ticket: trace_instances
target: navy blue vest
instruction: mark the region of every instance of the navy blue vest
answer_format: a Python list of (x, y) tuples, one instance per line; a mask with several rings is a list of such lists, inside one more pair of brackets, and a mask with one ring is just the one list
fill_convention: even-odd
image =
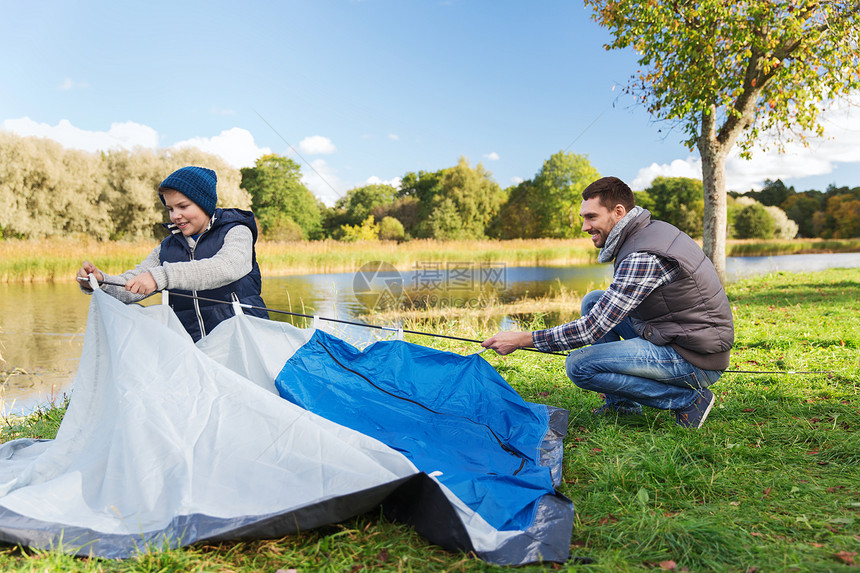
[[(255, 242), (257, 237), (257, 229), (253, 214), (249, 211), (234, 209), (216, 209), (211, 227), (199, 236), (193, 254), (184, 236), (180, 233), (172, 234), (162, 241), (160, 249), (160, 263), (182, 262), (210, 258), (221, 249), (227, 232), (236, 225), (244, 225), (250, 228)], [(233, 305), (194, 299), (184, 296), (170, 296), (169, 304), (193, 339), (197, 341), (210, 332), (217, 324), (234, 315)], [(266, 307), (261, 297), (261, 275), (254, 251), (252, 251), (252, 271), (236, 281), (215, 289), (195, 291), (170, 290), (171, 293), (190, 295), (232, 303), (232, 294), (235, 293), (241, 303), (262, 308), (258, 309), (243, 309), (244, 313), (253, 316), (268, 318), (268, 312), (262, 309)], [(172, 225), (164, 224), (170, 230)]]

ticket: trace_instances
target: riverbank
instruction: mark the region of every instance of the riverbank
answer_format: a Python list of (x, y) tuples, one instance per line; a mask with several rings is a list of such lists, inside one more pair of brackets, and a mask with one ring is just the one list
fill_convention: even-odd
[[(590, 566), (569, 561), (563, 569), (584, 572), (679, 570), (700, 571), (841, 571), (858, 560), (860, 441), (860, 269), (834, 269), (815, 273), (775, 273), (731, 284), (727, 289), (736, 321), (736, 339), (729, 371), (713, 388), (718, 401), (704, 428), (696, 432), (677, 428), (670, 413), (646, 408), (643, 416), (596, 418), (589, 414), (600, 398), (575, 387), (565, 378), (563, 358), (521, 351), (502, 358), (488, 351), (482, 354), (526, 400), (566, 408), (570, 413), (561, 493), (572, 499), (578, 512), (571, 540), (571, 554), (595, 560)], [(300, 571), (500, 571), (466, 555), (450, 553), (428, 544), (409, 526), (389, 522), (374, 511), (333, 526), (274, 540), (217, 543), (142, 555), (125, 561), (71, 558), (56, 552), (24, 552), (11, 546), (0, 550), (0, 568), (6, 571), (269, 571), (296, 569)], [(451, 320), (416, 316), (405, 328), (478, 339), (491, 334), (482, 315), (464, 313)], [(22, 420), (7, 420), (0, 431), (0, 439), (55, 436), (64, 409), (52, 407)], [(410, 341), (461, 354), (475, 352), (472, 342), (406, 336)], [(525, 571), (546, 571), (548, 565), (516, 568)], [(541, 317), (535, 314), (530, 328), (541, 327)], [(788, 372), (824, 371), (818, 375)]]
[[(510, 266), (568, 266), (596, 263), (597, 252), (589, 239), (558, 240), (552, 239), (501, 241), (451, 241), (417, 240), (402, 243), (379, 241), (348, 243), (333, 241), (274, 242), (264, 241), (257, 244), (258, 261), (265, 276), (354, 272), (364, 264), (373, 261), (382, 261), (402, 269), (429, 262), (505, 263)], [(24, 282), (71, 281), (83, 260), (91, 260), (107, 273), (114, 274), (133, 268), (157, 245), (157, 241), (117, 242), (100, 242), (92, 240), (57, 239), (34, 241), (0, 240), (0, 282)], [(860, 252), (860, 238), (835, 240), (799, 239), (788, 241), (728, 241), (727, 256), (767, 256), (789, 254)]]

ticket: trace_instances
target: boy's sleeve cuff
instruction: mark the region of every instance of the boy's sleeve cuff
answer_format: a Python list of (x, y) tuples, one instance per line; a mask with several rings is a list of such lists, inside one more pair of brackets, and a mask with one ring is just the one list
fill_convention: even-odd
[(163, 266), (159, 266), (148, 269), (156, 282), (157, 290), (161, 291), (168, 288), (168, 281), (166, 272)]

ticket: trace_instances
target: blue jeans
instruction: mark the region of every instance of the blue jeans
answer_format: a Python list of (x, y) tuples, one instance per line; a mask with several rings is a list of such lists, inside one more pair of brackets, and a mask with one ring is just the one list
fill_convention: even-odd
[[(628, 316), (616, 327), (590, 346), (577, 349), (570, 353), (566, 359), (567, 375), (578, 387), (606, 394), (606, 403), (613, 406), (634, 407), (636, 403), (655, 408), (667, 410), (683, 409), (691, 405), (698, 396), (697, 389), (704, 388), (716, 382), (722, 376), (722, 371), (703, 370), (691, 364), (683, 358), (670, 346), (658, 346), (638, 336)], [(602, 295), (604, 291), (591, 291), (582, 300), (582, 316), (586, 315)]]

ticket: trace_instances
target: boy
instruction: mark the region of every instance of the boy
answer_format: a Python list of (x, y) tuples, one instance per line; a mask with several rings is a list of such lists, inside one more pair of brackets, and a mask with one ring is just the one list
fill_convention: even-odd
[[(103, 273), (91, 262), (85, 261), (76, 276), (85, 278), (92, 273), (98, 281), (124, 283), (124, 287), (104, 285), (105, 292), (125, 303), (137, 302), (158, 290), (170, 289), (171, 293), (231, 302), (234, 292), (241, 303), (262, 308), (244, 310), (247, 315), (269, 318), (261, 295), (261, 275), (256, 260), (254, 246), (257, 235), (257, 228), (252, 212), (236, 209), (217, 209), (217, 177), (214, 171), (201, 167), (189, 166), (176, 170), (159, 185), (159, 197), (167, 209), (171, 222), (164, 226), (172, 233), (136, 267), (115, 277)], [(170, 297), (170, 305), (194, 341), (198, 341), (222, 321), (234, 315), (232, 305), (206, 301), (186, 296)], [(86, 282), (78, 281), (84, 291), (92, 290)]]

